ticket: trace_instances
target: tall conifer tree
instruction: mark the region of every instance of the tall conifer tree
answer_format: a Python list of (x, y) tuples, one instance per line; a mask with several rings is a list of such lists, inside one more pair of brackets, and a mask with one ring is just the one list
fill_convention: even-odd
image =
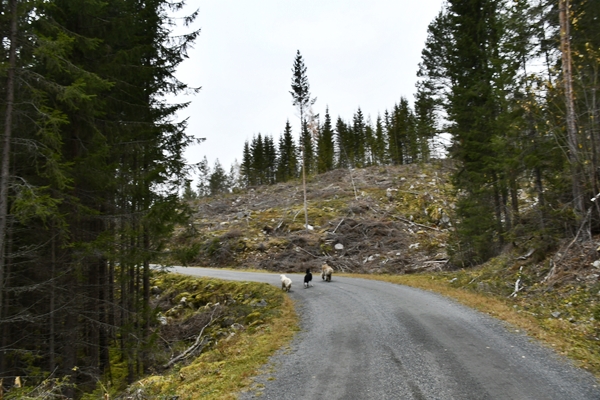
[(304, 200), (305, 226), (308, 231), (308, 218), (306, 194), (306, 176), (313, 160), (312, 142), (308, 128), (308, 123), (306, 120), (307, 109), (315, 103), (316, 98), (311, 98), (310, 87), (306, 73), (307, 68), (304, 64), (303, 59), (298, 49), (292, 70), (293, 74), (292, 79), (292, 90), (290, 93), (293, 99), (293, 105), (297, 107), (300, 113), (301, 132), (300, 133), (300, 148), (302, 153), (301, 157), (302, 165), (302, 173)]
[(386, 149), (386, 142), (384, 130), (383, 121), (380, 115), (378, 115), (375, 125), (374, 136), (372, 151), (374, 162), (377, 165), (385, 165), (388, 163), (388, 159)]
[(352, 142), (352, 137), (350, 129), (341, 117), (337, 117), (335, 133), (337, 148), (337, 154), (338, 168), (347, 168), (354, 167), (353, 161), (354, 157)]
[(306, 72), (308, 72), (299, 50), (298, 49), (294, 62), (292, 70), (293, 73), (292, 78), (292, 90), (290, 93), (293, 99), (293, 105), (299, 109), (301, 125), (305, 122), (308, 109), (310, 107), (315, 103), (316, 98), (311, 98), (310, 86)]
[(252, 141), (250, 145), (250, 149), (252, 158), (251, 169), (251, 181), (252, 185), (259, 185), (266, 184), (265, 179), (266, 173), (266, 169), (265, 148), (263, 139), (262, 134), (259, 133), (257, 136), (253, 137)]
[[(59, 376), (73, 375), (72, 382), (96, 384), (110, 365), (109, 344), (118, 332), (130, 381), (145, 369), (150, 319), (149, 294), (150, 260), (178, 218), (178, 191), (186, 180), (183, 151), (191, 139), (184, 133), (185, 124), (173, 122), (174, 113), (184, 105), (169, 105), (161, 100), (165, 93), (180, 93), (187, 86), (173, 77), (175, 69), (185, 56), (186, 47), (198, 34), (183, 35), (177, 44), (170, 41), (171, 22), (167, 16), (170, 3), (160, 0), (139, 3), (121, 0), (95, 1), (54, 0), (36, 3), (18, 2), (23, 38), (19, 52), (19, 121), (19, 143), (30, 143), (27, 147), (13, 147), (13, 176), (19, 176), (23, 186), (13, 185), (10, 221), (19, 231), (5, 250), (20, 267), (8, 280), (12, 294), (10, 309), (0, 311), (2, 344), (20, 338), (22, 346), (0, 362), (2, 373), (19, 376), (27, 374), (21, 367), (28, 365), (29, 371), (45, 369)], [(7, 318), (14, 318), (26, 310), (31, 317), (16, 324), (4, 325)], [(19, 286), (33, 284), (37, 293), (17, 294)], [(17, 253), (16, 248), (25, 246), (36, 250), (28, 254)], [(23, 362), (27, 354), (42, 354), (46, 356)]]
[(308, 127), (308, 123), (305, 121), (303, 125), (299, 142), (300, 148), (303, 155), (306, 174), (311, 174), (313, 171), (313, 167), (315, 163), (315, 156), (312, 135)]
[(272, 136), (266, 135), (264, 139), (264, 151), (265, 167), (264, 165), (265, 173), (265, 182), (268, 184), (274, 184), (276, 181), (276, 174), (278, 161), (277, 152)]
[(231, 185), (229, 177), (224, 169), (221, 165), (218, 159), (217, 159), (214, 164), (212, 171), (208, 180), (208, 184), (210, 196), (213, 196), (229, 192)]
[(332, 170), (334, 163), (334, 147), (333, 134), (334, 134), (328, 107), (326, 109), (325, 116), (325, 120), (320, 132), (317, 143), (317, 173), (323, 173)]
[(252, 172), (252, 168), (253, 162), (252, 155), (249, 142), (246, 140), (244, 144), (242, 156), (242, 162), (240, 165), (240, 174), (242, 182), (245, 187), (251, 186), (253, 181)]
[(292, 129), (288, 120), (286, 123), (283, 134), (279, 140), (279, 153), (277, 171), (278, 181), (284, 182), (297, 177), (298, 169), (298, 161), (297, 148), (293, 140)]
[(361, 109), (359, 107), (357, 111), (354, 115), (352, 123), (351, 135), (351, 139), (352, 153), (353, 157), (352, 162), (355, 167), (360, 168), (365, 166), (365, 159), (366, 151), (365, 147), (367, 142), (366, 138), (365, 125), (364, 117)]

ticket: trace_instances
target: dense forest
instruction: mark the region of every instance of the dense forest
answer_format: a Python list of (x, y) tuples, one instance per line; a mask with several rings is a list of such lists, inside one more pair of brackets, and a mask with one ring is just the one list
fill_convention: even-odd
[[(111, 373), (111, 362), (125, 362), (128, 382), (145, 373), (147, 347), (151, 341), (149, 325), (153, 316), (148, 306), (150, 267), (174, 223), (181, 219), (182, 210), (178, 205), (178, 195), (187, 171), (182, 152), (193, 139), (185, 133), (185, 122), (175, 122), (174, 113), (186, 104), (166, 104), (164, 96), (192, 89), (176, 79), (173, 72), (186, 56), (186, 48), (200, 32), (191, 30), (187, 35), (176, 37), (171, 34), (170, 14), (184, 4), (162, 0), (131, 1), (127, 0), (63, 0), (41, 1), (8, 0), (0, 2), (0, 26), (3, 34), (2, 93), (2, 154), (0, 198), (0, 377), (8, 388), (17, 380), (35, 386), (45, 378), (70, 377), (61, 390), (68, 397), (76, 397)], [(196, 15), (192, 15), (185, 22), (190, 23)]]
[[(453, 182), (457, 195), (455, 231), (448, 249), (454, 266), (476, 265), (500, 253), (507, 243), (528, 241), (530, 246), (549, 249), (564, 237), (587, 240), (600, 229), (599, 132), (600, 2), (585, 0), (448, 0), (430, 25), (417, 74), (419, 79), (412, 104), (404, 97), (373, 121), (358, 109), (350, 119), (314, 114), (307, 69), (299, 51), (292, 67), (291, 101), (300, 110), (299, 130), (294, 134), (292, 121), (284, 121), (280, 138), (259, 134), (240, 146), (243, 159), (228, 172), (217, 161), (212, 168), (204, 161), (194, 170), (183, 159), (183, 151), (194, 140), (174, 114), (187, 104), (168, 104), (164, 96), (195, 90), (173, 76), (199, 32), (190, 27), (189, 35), (173, 36), (171, 12), (184, 7), (182, 2), (113, 0), (1, 0), (0, 9), (3, 56), (0, 72), (2, 127), (0, 178), (0, 380), (7, 389), (24, 378), (33, 386), (47, 378), (61, 380), (60, 395), (77, 398), (103, 380), (110, 381), (115, 362), (125, 366), (126, 381), (131, 382), (147, 372), (149, 351), (154, 339), (150, 328), (155, 316), (149, 306), (151, 263), (159, 262), (174, 225), (186, 222), (186, 199), (197, 196), (213, 196), (258, 185), (269, 185), (342, 168), (419, 163), (436, 156), (440, 136), (450, 138), (446, 156), (454, 160)], [(195, 191), (189, 183), (193, 172), (200, 178)], [(182, 22), (190, 24), (197, 14), (192, 14)]]

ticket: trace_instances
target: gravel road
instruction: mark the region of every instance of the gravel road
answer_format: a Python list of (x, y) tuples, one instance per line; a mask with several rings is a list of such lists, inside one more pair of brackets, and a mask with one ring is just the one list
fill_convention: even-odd
[[(302, 330), (293, 341), (290, 349), (279, 351), (271, 360), (264, 373), (258, 377), (255, 389), (240, 395), (241, 399), (349, 399), (495, 399), (600, 399), (600, 383), (590, 374), (573, 366), (570, 362), (537, 343), (513, 327), (436, 294), (404, 286), (383, 282), (334, 276), (331, 283), (324, 282), (315, 272), (312, 287), (303, 289), (303, 275), (287, 274), (294, 281), (289, 295), (295, 302), (301, 321)], [(280, 286), (279, 274), (249, 273), (199, 268), (176, 268), (174, 272), (233, 280), (260, 281)]]

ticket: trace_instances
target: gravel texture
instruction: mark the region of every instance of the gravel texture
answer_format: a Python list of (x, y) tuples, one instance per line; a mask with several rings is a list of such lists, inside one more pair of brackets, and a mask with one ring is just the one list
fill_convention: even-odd
[[(325, 282), (314, 272), (313, 287), (303, 289), (303, 274), (287, 274), (293, 281), (290, 297), (296, 302), (302, 329), (288, 349), (282, 349), (274, 355), (250, 390), (239, 395), (243, 399), (407, 399), (600, 399), (600, 383), (590, 374), (573, 366), (569, 361), (536, 342), (515, 328), (439, 295), (414, 288), (377, 281), (332, 276), (332, 283)], [(176, 272), (193, 275), (218, 277), (224, 279), (260, 281), (280, 286), (279, 274), (260, 274), (198, 268), (175, 268)]]

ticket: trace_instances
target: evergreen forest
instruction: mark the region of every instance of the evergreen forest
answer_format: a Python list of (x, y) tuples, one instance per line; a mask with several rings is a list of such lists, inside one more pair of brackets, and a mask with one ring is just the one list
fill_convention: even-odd
[[(373, 120), (358, 108), (352, 116), (317, 115), (308, 80), (310, 72), (298, 50), (291, 69), (291, 104), (299, 110), (300, 121), (283, 121), (280, 137), (260, 133), (240, 145), (241, 161), (227, 169), (218, 162), (188, 166), (182, 153), (195, 140), (175, 114), (188, 104), (167, 102), (165, 97), (198, 91), (175, 78), (175, 72), (201, 31), (191, 27), (197, 12), (183, 19), (190, 33), (174, 36), (172, 13), (183, 8), (184, 2), (161, 0), (0, 0), (0, 24), (3, 40), (0, 74), (2, 128), (0, 146), (0, 388), (13, 386), (16, 377), (26, 377), (32, 386), (49, 378), (67, 381), (59, 388), (61, 397), (79, 398), (95, 389), (99, 382), (110, 382), (117, 362), (123, 368), (124, 382), (131, 383), (148, 373), (155, 336), (151, 328), (157, 317), (150, 305), (152, 265), (162, 263), (174, 228), (189, 223), (188, 200), (201, 196), (217, 196), (258, 186), (309, 178), (332, 170), (423, 163), (442, 156), (452, 160), (452, 184), (457, 201), (452, 218), (455, 223), (447, 249), (453, 267), (471, 267), (491, 259), (517, 240), (534, 248), (550, 252), (561, 239), (588, 241), (600, 231), (600, 32), (600, 2), (588, 0), (447, 0), (427, 29), (413, 102), (399, 93), (399, 101)], [(192, 189), (192, 176), (199, 183)]]
[[(0, 197), (0, 378), (8, 388), (21, 376), (33, 387), (47, 378), (68, 378), (60, 394), (72, 399), (95, 387), (99, 379), (110, 379), (111, 360), (125, 363), (126, 380), (131, 382), (145, 372), (148, 347), (151, 343), (149, 326), (154, 317), (149, 307), (151, 262), (155, 261), (173, 225), (182, 220), (183, 210), (179, 205), (179, 193), (188, 170), (182, 153), (193, 140), (186, 132), (186, 123), (174, 120), (175, 112), (186, 104), (167, 104), (165, 95), (195, 90), (173, 76), (199, 32), (192, 30), (184, 36), (173, 36), (170, 15), (184, 3), (161, 0), (57, 0), (47, 1), (9, 0), (0, 2), (0, 25), (3, 36), (2, 81), (2, 123)], [(184, 22), (190, 24), (196, 16), (192, 13)]]

